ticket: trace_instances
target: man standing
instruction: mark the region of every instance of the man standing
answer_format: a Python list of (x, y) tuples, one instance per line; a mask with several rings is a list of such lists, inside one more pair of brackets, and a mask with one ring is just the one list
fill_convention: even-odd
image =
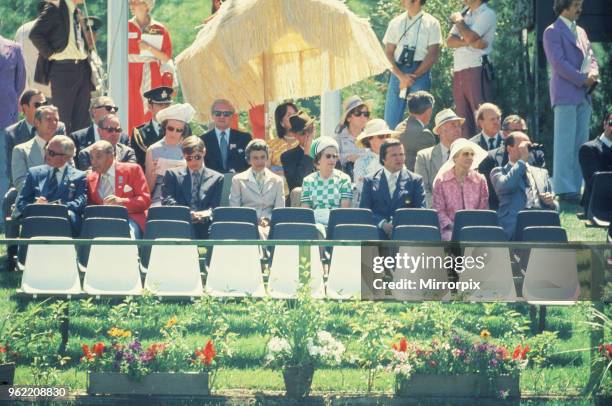
[[(90, 113), (92, 124), (86, 128), (83, 128), (73, 132), (70, 136), (74, 141), (76, 148), (76, 156), (78, 157), (81, 151), (100, 139), (98, 128), (98, 123), (107, 115), (117, 113), (118, 109), (111, 97), (105, 96), (101, 96), (93, 99), (91, 104)], [(127, 134), (123, 133), (119, 135), (120, 137), (120, 142), (126, 145), (129, 141)]]
[(80, 12), (76, 6), (85, 0), (45, 0), (44, 7), (38, 16), (30, 33), (30, 37), (39, 54), (35, 75), (35, 81), (45, 84), (50, 82), (54, 103), (58, 106), (60, 117), (66, 124), (68, 133), (89, 126), (90, 122), (87, 109), (90, 104), (90, 92), (94, 89), (91, 79), (91, 68), (88, 62), (84, 39), (80, 23)]
[(426, 128), (431, 118), (435, 99), (428, 91), (418, 91), (409, 95), (408, 101), (409, 117), (397, 126), (395, 130), (400, 132), (400, 139), (403, 145), (406, 156), (405, 164), (408, 170), (414, 171), (417, 151), (434, 146), (437, 140), (430, 130)]
[[(387, 58), (391, 64), (391, 73), (386, 98), (384, 118), (390, 128), (395, 128), (402, 119), (406, 105), (406, 96), (410, 93), (420, 90), (427, 90), (431, 89), (430, 70), (439, 57), (440, 45), (442, 41), (440, 25), (438, 20), (422, 10), (427, 0), (403, 0), (403, 5), (406, 11), (392, 19), (389, 23), (383, 41)], [(405, 95), (400, 95), (400, 89), (404, 89)]]
[(315, 171), (313, 160), (309, 153), (315, 130), (315, 120), (303, 112), (299, 112), (289, 117), (291, 128), (289, 131), (298, 141), (298, 146), (288, 150), (281, 154), (281, 161), (285, 178), (287, 182), (289, 191), (289, 204), (293, 207), (300, 207), (301, 190), (304, 178)]
[(612, 171), (612, 110), (609, 110), (604, 117), (603, 125), (604, 129), (603, 133), (598, 137), (591, 141), (587, 142), (580, 147), (579, 154), (579, 159), (582, 173), (585, 183), (584, 193), (582, 197), (581, 204), (586, 214), (588, 209), (592, 187), (593, 177), (596, 172), (603, 171)]
[(162, 86), (146, 91), (143, 95), (148, 101), (148, 109), (151, 113), (152, 117), (150, 121), (134, 129), (130, 142), (130, 146), (135, 152), (138, 164), (144, 169), (147, 148), (161, 139), (160, 134), (161, 124), (155, 120), (158, 113), (171, 105), (173, 89), (169, 87)]
[(91, 160), (92, 170), (87, 176), (89, 204), (102, 205), (120, 205), (127, 208), (129, 216), (129, 224), (132, 236), (136, 239), (140, 239), (145, 226), (147, 210), (151, 203), (149, 189), (142, 169), (136, 163), (125, 163), (117, 162), (115, 158), (115, 149), (109, 141), (101, 140), (91, 145)]
[(556, 201), (547, 171), (541, 168), (533, 167), (528, 164), (530, 139), (526, 134), (518, 132), (512, 132), (505, 141), (507, 146), (508, 156), (508, 163), (502, 167), (497, 167), (492, 170), (490, 176), (493, 187), (499, 199), (498, 217), (501, 225), (510, 239), (514, 236), (518, 212), (525, 209), (539, 209), (558, 210), (559, 206)]
[(224, 178), (221, 174), (208, 168), (204, 164), (206, 149), (202, 140), (194, 135), (185, 139), (182, 144), (182, 150), (187, 166), (178, 168), (169, 169), (165, 174), (162, 186), (162, 205), (169, 206), (190, 206), (194, 236), (198, 239), (208, 239), (208, 230), (210, 223), (212, 210), (220, 205), (222, 194)]
[(396, 210), (402, 208), (425, 208), (425, 193), (422, 178), (408, 170), (404, 166), (405, 156), (403, 146), (399, 140), (387, 138), (380, 148), (380, 159), (384, 167), (373, 174), (365, 177), (360, 204), (360, 208), (367, 208), (371, 210), (375, 221), (379, 229), (380, 239), (390, 239), (393, 228), (393, 215)]
[(432, 207), (432, 202), (433, 182), (440, 168), (448, 160), (450, 147), (455, 140), (461, 137), (461, 127), (465, 120), (457, 115), (450, 109), (444, 109), (437, 114), (435, 118), (435, 126), (432, 133), (439, 135), (440, 141), (437, 145), (422, 150), (417, 153), (415, 168), (415, 173), (422, 177), (423, 183), (427, 198), (427, 207)]
[(206, 147), (207, 153), (205, 157), (205, 166), (221, 173), (227, 173), (231, 172), (236, 173), (246, 170), (248, 167), (245, 156), (246, 145), (250, 142), (252, 138), (250, 134), (230, 128), (232, 117), (235, 111), (231, 103), (226, 100), (220, 99), (213, 102), (211, 109), (214, 125), (214, 129), (204, 134), (202, 138)]
[(12, 41), (6, 39), (0, 35), (0, 128), (4, 128), (18, 121), (18, 100), (25, 87), (25, 66), (21, 46)]
[(17, 218), (24, 212), (27, 205), (32, 204), (63, 204), (67, 206), (73, 233), (76, 237), (80, 229), (80, 219), (87, 202), (87, 189), (85, 173), (73, 168), (69, 163), (73, 158), (75, 149), (74, 144), (68, 136), (58, 135), (51, 139), (45, 149), (45, 165), (36, 166), (28, 169), (24, 185), (17, 198), (12, 218)]
[(501, 111), (498, 106), (492, 103), (483, 103), (478, 109), (475, 114), (475, 118), (478, 125), (482, 130), (479, 134), (473, 136), (470, 140), (478, 145), (485, 150), (490, 151), (500, 147), (502, 143), (502, 135), (500, 134), (501, 122)]
[[(123, 162), (136, 163), (136, 157), (133, 149), (119, 142), (122, 132), (119, 117), (114, 114), (109, 114), (101, 119), (96, 126), (98, 134), (100, 139), (110, 142), (113, 146), (115, 150), (115, 159), (119, 162)], [(91, 145), (79, 152), (77, 159), (77, 167), (81, 170), (88, 170), (91, 166), (91, 154), (92, 148)]]
[(463, 12), (454, 12), (450, 17), (453, 25), (446, 42), (448, 47), (454, 49), (453, 56), (454, 61), (453, 72), (453, 95), (458, 115), (467, 119), (462, 131), (463, 138), (469, 138), (477, 132), (476, 124), (474, 120), (476, 110), (483, 102), (491, 100), (491, 67), (489, 59), (496, 30), (496, 16), (493, 10), (489, 8), (487, 4), (488, 0), (462, 0), (466, 8)]
[(552, 73), (549, 87), (551, 102), (554, 113), (554, 163), (553, 182), (555, 190), (562, 199), (577, 203), (580, 199), (580, 191), (582, 180), (578, 158), (578, 149), (588, 140), (589, 124), (592, 109), (590, 93), (597, 82), (599, 74), (598, 65), (593, 53), (586, 32), (575, 23), (582, 11), (582, 0), (554, 0), (553, 10), (558, 17), (554, 23), (546, 28), (543, 35), (543, 44), (546, 57), (551, 66)]

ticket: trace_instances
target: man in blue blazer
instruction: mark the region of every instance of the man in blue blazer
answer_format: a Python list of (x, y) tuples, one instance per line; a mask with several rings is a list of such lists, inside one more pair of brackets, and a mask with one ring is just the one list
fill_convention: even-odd
[(36, 166), (29, 169), (27, 174), (25, 183), (17, 198), (13, 217), (17, 219), (23, 212), (28, 204), (62, 204), (67, 206), (71, 224), (74, 235), (78, 235), (80, 228), (80, 219), (87, 202), (87, 191), (86, 174), (72, 167), (69, 163), (72, 159), (74, 154), (74, 144), (68, 136), (58, 135), (50, 140), (45, 150), (45, 165)]
[(380, 148), (380, 160), (383, 167), (372, 175), (365, 177), (360, 204), (360, 208), (368, 208), (372, 211), (375, 222), (379, 229), (380, 239), (390, 239), (393, 228), (393, 215), (396, 210), (402, 208), (425, 208), (426, 200), (422, 177), (406, 169), (404, 165), (405, 159), (404, 147), (398, 139), (387, 139)]
[(191, 136), (184, 139), (182, 143), (182, 150), (187, 166), (168, 170), (164, 177), (162, 187), (162, 206), (190, 206), (194, 236), (198, 239), (207, 239), (212, 209), (219, 206), (222, 194), (224, 177), (219, 173), (204, 166), (204, 159), (206, 152), (203, 140), (195, 136)]
[(505, 142), (508, 154), (508, 163), (504, 166), (493, 168), (490, 176), (493, 187), (499, 199), (498, 218), (501, 225), (510, 239), (514, 237), (518, 212), (527, 209), (539, 209), (558, 210), (559, 206), (555, 198), (548, 173), (545, 169), (532, 166), (527, 163), (529, 159), (529, 152), (528, 148), (531, 143), (527, 135), (520, 132), (513, 132), (507, 138)]

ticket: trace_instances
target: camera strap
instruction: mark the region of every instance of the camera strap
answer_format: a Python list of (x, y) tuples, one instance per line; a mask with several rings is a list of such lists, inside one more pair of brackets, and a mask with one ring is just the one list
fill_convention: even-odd
[[(405, 28), (402, 34), (398, 40), (398, 44), (405, 37), (407, 33), (416, 23), (421, 21), (423, 16), (423, 14), (422, 14), (414, 21), (408, 26), (406, 27), (408, 23), (408, 13), (406, 12), (407, 16), (406, 14)], [(418, 36), (419, 34), (421, 25), (419, 24), (418, 30), (417, 33), (417, 39), (418, 41)], [(416, 48), (416, 44), (415, 42), (415, 46)]]

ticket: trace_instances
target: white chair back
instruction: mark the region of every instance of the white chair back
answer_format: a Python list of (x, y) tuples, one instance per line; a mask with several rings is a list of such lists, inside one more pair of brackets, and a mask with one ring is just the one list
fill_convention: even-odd
[[(298, 246), (294, 246), (278, 245), (275, 250), (268, 281), (268, 293), (271, 297), (283, 299), (296, 297), (297, 291), (299, 284), (299, 269), (300, 259)], [(323, 279), (323, 267), (320, 259), (319, 248), (316, 246), (310, 246), (310, 287), (313, 298), (323, 298), (325, 295)]]
[[(156, 295), (163, 296), (181, 296), (195, 297), (203, 295), (203, 288), (199, 265), (198, 248), (196, 245), (154, 245), (151, 250), (151, 254), (144, 287)], [(161, 238), (155, 240), (174, 241), (189, 241), (186, 239), (177, 239)]]
[(258, 297), (262, 297), (266, 295), (260, 261), (259, 247), (254, 245), (233, 246), (231, 245), (220, 245), (214, 247), (212, 254), (205, 288), (205, 292), (213, 296), (242, 297), (249, 296)]

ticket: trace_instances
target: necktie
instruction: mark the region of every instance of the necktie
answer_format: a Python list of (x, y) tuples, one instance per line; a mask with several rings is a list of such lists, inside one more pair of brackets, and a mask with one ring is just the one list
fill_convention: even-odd
[(55, 200), (51, 198), (56, 194), (58, 188), (58, 184), (57, 175), (59, 171), (59, 169), (58, 168), (54, 168), (52, 172), (51, 177), (49, 180), (49, 186), (48, 191), (47, 200)]
[(397, 174), (391, 174), (388, 179), (388, 185), (391, 199), (392, 199), (396, 188), (397, 178)]
[(195, 210), (197, 207), (198, 200), (199, 196), (199, 191), (201, 184), (200, 185), (201, 176), (200, 172), (193, 172), (192, 175), (192, 185), (191, 198), (190, 207)]
[(495, 144), (496, 138), (497, 137), (490, 137), (488, 141), (489, 143), (489, 150), (492, 150), (496, 148), (496, 142)]
[(264, 180), (264, 172), (262, 171), (260, 172), (255, 174), (255, 178), (259, 189), (260, 193), (263, 192)]
[(34, 127), (33, 126), (30, 132), (30, 139), (34, 138), (36, 134), (36, 128)]
[(84, 42), (81, 29), (79, 15), (79, 9), (74, 8), (76, 9), (75, 10), (73, 14), (73, 22), (75, 39), (76, 45), (79, 50), (83, 50), (84, 48)]
[(110, 182), (110, 180), (108, 174), (103, 174), (100, 179), (100, 183), (98, 189), (101, 199), (103, 200), (107, 197), (114, 193), (113, 188), (113, 187)]
[(574, 20), (571, 24), (571, 28), (570, 29), (574, 37), (577, 38), (577, 32), (576, 23)]
[(220, 132), (220, 142), (219, 146), (220, 148), (223, 167), (225, 170), (227, 167), (228, 145), (225, 131)]
[(526, 185), (526, 190), (525, 190), (527, 198), (526, 205), (526, 209), (536, 208), (540, 208), (540, 204), (536, 186), (531, 173), (528, 168), (524, 177)]

